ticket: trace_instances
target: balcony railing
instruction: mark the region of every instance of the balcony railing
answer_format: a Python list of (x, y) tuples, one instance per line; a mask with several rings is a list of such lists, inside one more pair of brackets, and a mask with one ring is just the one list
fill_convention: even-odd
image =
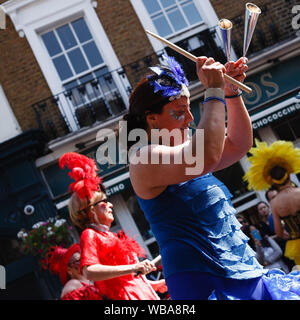
[(124, 113), (126, 109), (126, 101), (132, 89), (147, 71), (149, 67), (162, 62), (162, 56), (165, 51), (160, 51), (144, 57), (144, 58), (135, 62), (124, 66), (120, 69), (105, 73), (99, 77), (70, 88), (56, 95), (51, 96), (32, 105), (37, 119), (38, 126), (42, 131), (47, 142), (57, 138), (62, 137), (72, 132), (75, 132), (85, 127), (90, 127), (117, 117)]
[[(182, 65), (190, 83), (197, 80), (195, 67), (195, 63), (191, 61), (169, 48), (165, 48), (165, 50), (158, 52), (154, 52), (140, 60), (124, 66), (122, 68), (103, 74), (99, 77), (64, 91), (59, 94), (47, 98), (32, 105), (36, 115), (38, 125), (43, 132), (47, 141), (62, 137), (69, 133), (77, 131), (85, 127), (90, 127), (118, 116), (125, 112), (127, 99), (132, 89), (137, 83), (147, 72), (149, 67), (161, 62), (164, 51), (169, 55), (174, 56)], [(248, 55), (256, 53), (280, 41), (295, 37), (295, 31), (285, 31), (289, 28), (279, 28), (278, 22), (273, 20), (271, 15), (272, 11), (267, 5), (262, 8), (262, 14), (258, 21), (254, 36), (249, 47)], [(226, 58), (223, 49), (223, 44), (220, 38), (216, 26), (201, 32), (176, 43), (176, 44), (195, 55), (198, 56), (204, 55), (214, 57), (216, 61), (225, 62)], [(234, 22), (232, 40), (232, 44), (238, 57), (242, 55), (244, 20), (239, 17), (230, 19)]]
[(119, 71), (105, 73), (100, 77), (73, 87), (58, 94), (47, 98), (32, 105), (35, 112), (39, 127), (43, 132), (47, 141), (64, 136), (71, 132), (77, 131), (85, 127), (90, 127), (94, 125), (108, 120), (118, 116), (124, 112), (126, 108), (122, 95), (116, 84), (117, 79), (120, 88), (125, 87), (126, 83), (125, 78), (123, 73)]
[[(85, 127), (90, 127), (118, 116), (125, 112), (126, 108), (126, 101), (132, 89), (142, 77), (149, 71), (149, 67), (162, 62), (164, 50), (153, 53), (139, 60), (111, 72), (107, 72), (99, 77), (68, 89), (56, 95), (47, 98), (32, 105), (36, 116), (39, 128), (43, 131), (46, 140), (50, 141), (57, 138), (79, 130)], [(197, 55), (209, 54), (219, 60), (224, 58), (224, 54), (221, 48), (216, 43), (216, 33), (214, 29), (212, 30), (206, 30), (195, 37), (186, 39), (178, 44), (193, 53)], [(170, 55), (175, 56), (185, 69), (189, 81), (195, 80), (195, 64), (172, 51), (166, 48), (166, 52)]]

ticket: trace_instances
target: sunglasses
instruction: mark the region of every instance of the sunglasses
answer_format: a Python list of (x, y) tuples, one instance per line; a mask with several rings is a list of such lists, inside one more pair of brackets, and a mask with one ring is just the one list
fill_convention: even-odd
[(80, 265), (80, 259), (77, 259), (68, 263), (68, 266), (76, 265)]
[(98, 204), (103, 202), (104, 203), (108, 203), (108, 199), (106, 198), (101, 200), (100, 200), (96, 202), (89, 204), (86, 208), (79, 210), (79, 212), (84, 211), (85, 211), (89, 208), (93, 206), (99, 205)]
[(108, 199), (106, 198), (107, 199), (103, 199), (96, 202), (90, 205), (91, 206), (96, 206), (98, 204), (103, 202), (104, 203), (108, 203)]

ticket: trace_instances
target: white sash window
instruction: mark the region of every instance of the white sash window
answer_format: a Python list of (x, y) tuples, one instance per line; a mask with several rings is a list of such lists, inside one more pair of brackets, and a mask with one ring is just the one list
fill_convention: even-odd
[(203, 19), (202, 18), (198, 9), (193, 0), (142, 0), (143, 3), (150, 17), (158, 32), (162, 36), (168, 36), (176, 32), (184, 30), (191, 26), (201, 23)]
[[(11, 0), (4, 4), (6, 13), (10, 16), (17, 31), (21, 37), (26, 37), (38, 62), (53, 95), (62, 97), (59, 104), (62, 113), (65, 117), (72, 131), (76, 131), (78, 127), (76, 111), (81, 112), (80, 106), (102, 98), (108, 110), (113, 100), (112, 114), (117, 114), (118, 110), (118, 102), (114, 96), (114, 92), (118, 91), (118, 97), (127, 105), (128, 96), (121, 79), (114, 70), (119, 70), (121, 66), (97, 15), (93, 7), (97, 5), (97, 1), (87, 0), (55, 0), (47, 1), (25, 0)], [(68, 91), (68, 97), (63, 97), (61, 92)]]

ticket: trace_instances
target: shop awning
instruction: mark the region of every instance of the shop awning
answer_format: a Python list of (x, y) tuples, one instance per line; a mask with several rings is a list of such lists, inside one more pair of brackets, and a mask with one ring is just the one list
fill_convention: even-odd
[(300, 110), (300, 100), (299, 100), (295, 98), (291, 98), (271, 108), (269, 108), (259, 113), (258, 113), (251, 117), (253, 129), (255, 130), (269, 125), (272, 123), (282, 119)]

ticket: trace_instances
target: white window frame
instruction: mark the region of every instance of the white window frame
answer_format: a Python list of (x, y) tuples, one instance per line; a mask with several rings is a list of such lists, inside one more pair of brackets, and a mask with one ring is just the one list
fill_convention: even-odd
[[(72, 73), (76, 75), (64, 80), (60, 80), (63, 85), (79, 78), (86, 74), (91, 73), (108, 65), (106, 64), (104, 60), (103, 63), (94, 67), (90, 66), (90, 63), (87, 57), (86, 58), (86, 53), (82, 49), (83, 45), (84, 45), (93, 41), (95, 42), (94, 38), (88, 40), (83, 43), (80, 42), (76, 33), (73, 29), (71, 23), (73, 19), (70, 21), (66, 21), (53, 27), (43, 31), (40, 35), (41, 36), (46, 33), (50, 31), (53, 31), (60, 46), (62, 51), (55, 55), (51, 57), (49, 56), (49, 57), (52, 61), (56, 56), (60, 56), (62, 53), (64, 57), (65, 57), (69, 64), (69, 66), (72, 72)], [(74, 49), (75, 48), (79, 48), (84, 57), (89, 69), (79, 74), (77, 74), (67, 54), (67, 52)], [(60, 27), (67, 24), (71, 27), (72, 33), (78, 43), (75, 46), (71, 48), (66, 50), (63, 45), (61, 40), (58, 35), (56, 30)], [(48, 50), (47, 49), (44, 43), (43, 44), (44, 46), (46, 50)]]
[[(39, 34), (40, 37), (44, 34), (50, 31), (54, 32), (57, 40), (62, 50), (61, 52), (51, 57), (48, 53), (48, 58), (52, 61), (57, 56), (62, 54), (66, 59), (71, 70), (73, 74), (73, 76), (67, 79), (63, 80), (59, 79), (62, 85), (62, 90), (65, 90), (64, 86), (70, 82), (78, 79), (86, 75), (93, 73), (98, 70), (105, 67), (109, 68), (108, 64), (104, 61), (100, 64), (96, 66), (92, 67), (82, 47), (85, 43), (96, 42), (93, 36), (88, 40), (83, 43), (80, 42), (77, 35), (70, 23), (75, 20), (71, 18), (71, 21), (65, 21), (52, 27), (45, 30)], [(76, 73), (73, 66), (67, 53), (69, 50), (73, 50), (75, 47), (80, 49), (81, 52), (84, 57), (86, 62), (88, 66), (88, 70), (86, 70), (80, 73)], [(63, 45), (61, 40), (58, 35), (56, 30), (60, 27), (67, 24), (69, 25), (75, 38), (77, 42), (76, 46), (75, 46), (70, 49), (66, 50)], [(107, 94), (103, 91), (101, 87), (99, 89), (100, 94), (92, 98), (90, 96), (88, 99), (89, 102), (93, 102), (100, 98), (106, 98)], [(86, 102), (76, 103), (76, 97), (73, 96), (72, 101), (74, 108), (78, 108), (82, 106)], [(47, 48), (42, 39), (41, 38), (44, 49), (48, 52)], [(116, 84), (116, 88), (110, 91), (118, 91), (119, 89)], [(112, 74), (113, 80), (115, 81), (116, 76)], [(87, 86), (85, 90), (90, 90)], [(60, 98), (64, 101), (64, 96)], [(81, 97), (81, 100), (85, 100), (85, 98)], [(108, 105), (109, 112), (112, 113)], [(99, 50), (101, 55), (101, 51)], [(127, 99), (124, 100), (127, 101)]]
[[(169, 40), (173, 42), (177, 42), (187, 38), (208, 28), (213, 27), (217, 25), (219, 20), (209, 0), (194, 0), (195, 5), (199, 11), (202, 21), (197, 25), (189, 27), (183, 30), (166, 37)], [(130, 0), (130, 1), (138, 16), (141, 23), (145, 30), (148, 30), (158, 34), (158, 31), (153, 23), (147, 10), (143, 4), (142, 0)], [(149, 39), (154, 51), (158, 51), (163, 50), (165, 46), (157, 40), (149, 36)]]
[[(14, 0), (10, 0), (3, 4), (5, 12), (9, 15), (13, 22), (16, 30), (21, 37), (26, 37), (29, 43), (53, 95), (61, 93), (64, 89), (61, 81), (40, 35), (47, 30), (52, 29), (81, 17), (85, 19), (95, 42), (106, 65), (110, 71), (121, 68), (121, 65), (114, 51), (102, 25), (94, 9), (97, 5), (97, 1), (85, 0)], [(127, 108), (128, 106), (128, 97), (119, 77), (112, 74), (113, 78)], [(65, 113), (68, 120), (73, 131), (78, 130), (75, 122), (74, 117), (69, 108), (64, 108), (63, 112)]]

